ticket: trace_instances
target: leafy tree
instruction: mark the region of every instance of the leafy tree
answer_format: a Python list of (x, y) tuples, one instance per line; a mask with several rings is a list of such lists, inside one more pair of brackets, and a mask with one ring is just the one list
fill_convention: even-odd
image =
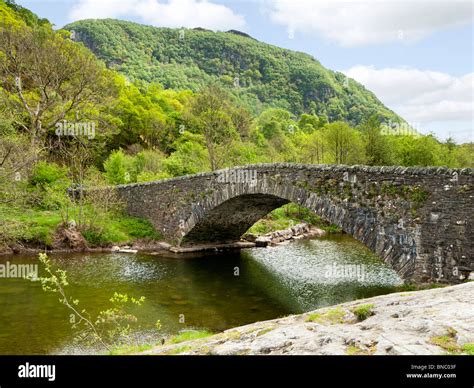
[(197, 130), (197, 132), (203, 135), (209, 158), (209, 162), (212, 170), (216, 170), (222, 165), (222, 161), (216, 151), (216, 146), (229, 144), (232, 140), (237, 138), (238, 136), (232, 121), (229, 97), (224, 91), (215, 85), (211, 85), (202, 92), (197, 95), (191, 103), (189, 119), (191, 126)]
[(164, 162), (165, 171), (172, 176), (179, 176), (189, 174), (193, 174), (210, 170), (210, 159), (205, 144), (205, 140), (203, 135), (197, 134), (185, 133), (176, 143), (175, 147), (176, 149)]
[(351, 164), (361, 162), (363, 161), (363, 157), (362, 144), (359, 132), (350, 127), (347, 123), (341, 122), (334, 122), (325, 126), (323, 130), (324, 136), (331, 162), (338, 164)]
[(440, 160), (439, 156), (441, 151), (440, 143), (431, 135), (414, 137), (409, 135), (403, 136), (395, 136), (396, 140), (395, 145), (397, 158), (398, 156), (397, 164), (408, 166), (433, 166), (440, 165)]
[(382, 133), (380, 121), (376, 115), (372, 115), (364, 121), (360, 128), (365, 145), (365, 149), (366, 163), (369, 165), (388, 165), (392, 162), (390, 157), (391, 151), (386, 138)]
[(32, 143), (39, 143), (44, 140), (48, 131), (52, 131), (57, 123), (79, 113), (84, 116), (92, 104), (104, 104), (113, 93), (107, 70), (88, 49), (73, 42), (68, 38), (66, 32), (53, 32), (49, 26), (20, 27), (2, 24), (0, 28), (0, 74), (2, 78), (2, 99), (14, 111), (18, 112), (21, 119), (18, 123), (28, 134)]
[(105, 174), (109, 183), (112, 184), (123, 184), (127, 183), (130, 179), (127, 179), (127, 170), (126, 165), (125, 156), (122, 150), (118, 150), (111, 153), (107, 160), (105, 161), (104, 166)]
[(324, 163), (326, 155), (326, 147), (327, 149), (326, 140), (323, 131), (315, 131), (307, 135), (306, 134), (304, 141), (301, 142), (301, 150), (300, 159), (302, 163), (319, 164)]
[(298, 127), (303, 131), (310, 133), (319, 128), (319, 119), (316, 115), (302, 114), (298, 122)]

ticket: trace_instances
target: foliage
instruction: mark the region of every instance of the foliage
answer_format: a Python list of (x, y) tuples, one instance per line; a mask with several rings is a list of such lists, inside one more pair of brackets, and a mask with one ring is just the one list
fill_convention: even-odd
[[(56, 210), (47, 210), (35, 208), (14, 207), (0, 204), (0, 246), (7, 245), (26, 244), (40, 248), (51, 248), (58, 225), (64, 222), (63, 215)], [(130, 244), (139, 239), (159, 240), (162, 236), (159, 235), (148, 221), (120, 214), (112, 214), (108, 213), (91, 224), (88, 220), (80, 231), (90, 246), (107, 246), (111, 244), (124, 243)], [(77, 207), (71, 207), (69, 211), (70, 218), (74, 220), (73, 215), (78, 213)], [(94, 213), (92, 209), (89, 213)]]
[(186, 330), (177, 335), (170, 338), (167, 342), (171, 344), (176, 344), (187, 341), (203, 338), (209, 337), (209, 336), (213, 335), (213, 333), (205, 330)]
[(342, 122), (336, 122), (325, 125), (324, 134), (326, 140), (328, 152), (331, 162), (337, 164), (356, 164), (363, 161), (363, 157), (362, 144), (359, 133), (357, 132), (346, 123)]
[(130, 177), (126, 167), (126, 157), (122, 150), (118, 150), (111, 153), (108, 158), (104, 163), (105, 176), (107, 177), (108, 183), (116, 185), (126, 183), (130, 181)]
[(103, 20), (86, 20), (69, 24), (65, 28), (76, 33), (77, 38), (90, 48), (111, 67), (127, 75), (130, 79), (161, 83), (167, 88), (180, 90), (187, 89), (197, 91), (210, 83), (217, 83), (239, 99), (245, 107), (256, 115), (268, 107), (282, 108), (298, 115), (305, 113), (327, 118), (331, 121), (346, 120), (354, 125), (360, 123), (363, 118), (375, 113), (385, 120), (404, 122), (361, 85), (340, 73), (327, 70), (315, 59), (309, 55), (272, 46), (248, 37), (232, 33), (207, 31), (200, 29), (190, 29), (182, 30), (166, 28), (157, 28), (124, 21), (107, 19)]
[(372, 115), (364, 121), (360, 127), (360, 130), (364, 139), (366, 163), (369, 165), (378, 165), (380, 166), (392, 164), (392, 153), (387, 137), (382, 134), (380, 121), (376, 115)]
[(48, 138), (53, 138), (58, 124), (63, 125), (64, 121), (75, 120), (80, 117), (82, 121), (100, 120), (101, 116), (95, 105), (102, 106), (114, 96), (114, 86), (110, 72), (94, 56), (88, 49), (71, 41), (67, 32), (54, 32), (49, 24), (35, 23), (31, 25), (10, 24), (4, 18), (0, 26), (0, 74), (2, 78), (2, 87), (0, 91), (0, 99), (11, 111), (16, 113), (17, 124), (33, 143), (41, 143)]
[(66, 288), (69, 284), (67, 277), (67, 272), (59, 268), (55, 268), (50, 260), (44, 252), (39, 255), (39, 260), (43, 267), (46, 276), (31, 280), (40, 282), (43, 290), (58, 295), (60, 303), (64, 304), (71, 312), (70, 318), (71, 328), (77, 332), (76, 340), (88, 345), (92, 345), (99, 344), (110, 351), (113, 347), (130, 341), (130, 335), (132, 331), (132, 327), (137, 324), (137, 317), (129, 311), (131, 306), (140, 306), (145, 302), (145, 297), (136, 298), (123, 294), (115, 292), (109, 300), (112, 306), (98, 313), (96, 318), (91, 318), (90, 314), (84, 309), (79, 308), (79, 301), (66, 293)]
[(64, 182), (67, 178), (67, 171), (65, 168), (61, 167), (54, 163), (50, 163), (43, 161), (39, 161), (35, 166), (32, 172), (32, 174), (29, 180), (30, 185), (43, 188)]
[(356, 316), (359, 321), (362, 321), (373, 315), (374, 315), (373, 308), (374, 310), (374, 305), (372, 304), (364, 304), (356, 306), (352, 310), (352, 311)]
[(233, 109), (228, 96), (224, 91), (215, 85), (211, 85), (195, 97), (192, 101), (188, 114), (188, 121), (190, 125), (198, 133), (202, 135), (209, 159), (211, 170), (215, 170), (223, 166), (223, 158), (225, 158), (225, 151), (233, 140), (239, 138), (233, 120), (234, 116), (232, 114)]
[(306, 321), (309, 322), (314, 322), (324, 324), (324, 323), (335, 324), (342, 323), (344, 322), (344, 318), (346, 314), (344, 310), (340, 307), (336, 307), (328, 310), (323, 313), (319, 312), (312, 313), (307, 316)]
[(328, 222), (318, 216), (309, 209), (293, 203), (290, 203), (274, 210), (267, 215), (252, 226), (246, 233), (250, 234), (259, 235), (288, 228), (298, 223), (304, 222), (318, 227), (329, 232), (340, 232), (340, 228), (334, 225), (329, 224)]
[[(0, 219), (0, 239), (2, 244), (25, 243), (50, 246), (57, 224), (73, 221), (90, 244), (97, 245), (131, 241), (135, 238), (157, 238), (150, 228), (121, 221), (126, 219), (120, 211), (121, 206), (111, 185), (157, 180), (253, 163), (284, 162), (424, 166), (474, 167), (473, 143), (457, 145), (450, 139), (442, 143), (431, 135), (399, 135), (382, 131), (382, 122), (403, 123), (401, 119), (382, 105), (372, 93), (342, 74), (325, 69), (312, 57), (265, 44), (239, 34), (198, 30), (184, 30), (184, 40), (177, 30), (144, 26), (133, 23), (110, 20), (89, 20), (73, 23), (64, 30), (54, 30), (50, 23), (11, 1), (0, 1), (0, 72), (2, 76), (0, 91), (0, 211), (6, 215)], [(289, 204), (284, 212), (276, 210), (249, 231), (263, 233), (304, 220), (329, 230), (334, 228), (299, 210), (292, 211)], [(96, 123), (97, 132), (93, 138), (82, 136), (57, 136), (56, 124), (83, 121)], [(421, 191), (410, 193), (415, 208), (426, 200), (426, 195)], [(78, 195), (73, 202), (66, 190), (73, 187)], [(107, 62), (108, 69), (93, 53)]]

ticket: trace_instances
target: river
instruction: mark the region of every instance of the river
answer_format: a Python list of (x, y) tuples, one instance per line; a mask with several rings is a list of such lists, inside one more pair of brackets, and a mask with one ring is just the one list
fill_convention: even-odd
[[(347, 235), (332, 235), (324, 238), (297, 241), (281, 246), (183, 256), (117, 253), (50, 255), (54, 264), (67, 271), (70, 284), (66, 289), (68, 294), (79, 300), (79, 307), (87, 309), (92, 316), (109, 305), (108, 300), (115, 291), (137, 297), (145, 295), (145, 303), (135, 311), (141, 326), (136, 335), (137, 341), (153, 341), (163, 334), (170, 335), (186, 329), (204, 329), (215, 332), (257, 321), (271, 319), (342, 302), (391, 292), (401, 281), (397, 274), (361, 244)], [(58, 302), (58, 296), (43, 292), (39, 283), (19, 278), (0, 278), (0, 354), (70, 354), (87, 353), (93, 351), (73, 342), (74, 334), (69, 325), (69, 310)], [(0, 257), (0, 264), (12, 263), (37, 264), (36, 256), (17, 256)], [(154, 327), (157, 318), (162, 322), (162, 332), (157, 334)]]

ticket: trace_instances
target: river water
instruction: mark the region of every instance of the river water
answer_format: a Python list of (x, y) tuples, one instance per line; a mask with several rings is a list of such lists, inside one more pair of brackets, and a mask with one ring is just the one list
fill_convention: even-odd
[[(54, 264), (67, 271), (70, 284), (66, 289), (69, 295), (80, 301), (79, 307), (84, 308), (93, 316), (110, 305), (108, 301), (115, 291), (137, 297), (145, 295), (145, 303), (134, 311), (141, 325), (137, 333), (137, 340), (151, 341), (164, 334), (174, 334), (187, 329), (204, 329), (215, 332), (241, 325), (307, 311), (320, 307), (391, 292), (401, 281), (397, 274), (361, 244), (347, 235), (334, 235), (323, 238), (296, 241), (286, 245), (187, 256), (109, 253), (89, 254), (50, 255)], [(69, 310), (58, 302), (58, 296), (43, 292), (39, 283), (19, 278), (0, 278), (0, 354), (43, 354), (86, 353), (92, 351), (73, 341), (74, 334), (69, 323)], [(38, 263), (36, 257), (0, 257), (0, 264)], [(162, 332), (158, 335), (154, 329), (157, 318), (162, 322)]]

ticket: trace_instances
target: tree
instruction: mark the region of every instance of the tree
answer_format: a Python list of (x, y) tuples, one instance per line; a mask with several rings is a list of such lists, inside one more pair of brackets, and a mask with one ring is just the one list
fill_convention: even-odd
[(327, 145), (328, 152), (331, 157), (331, 162), (338, 164), (351, 164), (361, 162), (363, 161), (362, 153), (363, 155), (362, 144), (359, 132), (350, 127), (347, 123), (338, 121), (327, 125), (326, 125), (323, 130), (325, 141)]
[(13, 118), (4, 109), (0, 109), (0, 203), (19, 203), (25, 199), (25, 195), (24, 184), (29, 175), (40, 150), (36, 147), (31, 146), (29, 139), (25, 134), (19, 133), (15, 129), (13, 125)]
[(122, 184), (127, 183), (127, 170), (125, 164), (125, 156), (122, 150), (118, 150), (111, 153), (106, 161), (105, 160), (104, 166), (105, 172), (107, 179), (110, 184)]
[(369, 165), (386, 165), (391, 164), (390, 151), (386, 138), (381, 132), (381, 125), (377, 115), (372, 115), (364, 121), (360, 128), (363, 135), (364, 145), (365, 149), (366, 163)]
[(29, 136), (32, 144), (37, 143), (44, 139), (48, 131), (54, 128), (57, 123), (80, 111), (84, 111), (98, 104), (103, 104), (112, 93), (112, 84), (109, 79), (108, 72), (89, 50), (67, 38), (67, 32), (55, 32), (48, 26), (14, 26), (2, 24), (0, 28), (0, 73), (2, 80), (2, 100), (22, 117), (17, 123)]
[(194, 134), (186, 132), (177, 141), (175, 145), (176, 151), (174, 152), (163, 162), (166, 172), (173, 176), (179, 176), (189, 174), (194, 174), (200, 172), (209, 171), (210, 167), (210, 159), (205, 146), (206, 142), (203, 135), (199, 134)]
[(259, 130), (264, 136), (266, 139), (271, 140), (275, 138), (280, 137), (286, 133), (293, 131), (297, 128), (296, 123), (291, 120), (291, 113), (283, 109), (274, 108), (270, 108), (261, 113), (257, 119), (256, 123)]
[(302, 114), (299, 121), (298, 122), (298, 127), (303, 131), (310, 133), (319, 128), (319, 119), (316, 115)]
[(211, 169), (216, 171), (221, 165), (223, 160), (222, 156), (217, 154), (216, 149), (218, 145), (230, 144), (238, 135), (232, 121), (229, 97), (224, 91), (215, 85), (211, 85), (195, 97), (191, 104), (189, 119), (191, 126), (198, 130), (196, 131), (203, 135), (205, 140), (205, 147), (207, 148)]
[(301, 161), (304, 163), (319, 164), (324, 162), (325, 158), (326, 145), (326, 141), (324, 135), (322, 131), (315, 131), (307, 136), (306, 141), (302, 144), (301, 151)]
[(406, 135), (408, 136), (398, 136), (398, 152), (400, 159), (400, 164), (407, 166), (436, 166), (442, 164), (440, 159), (441, 151), (441, 147), (439, 143), (433, 135), (421, 136), (416, 137)]

